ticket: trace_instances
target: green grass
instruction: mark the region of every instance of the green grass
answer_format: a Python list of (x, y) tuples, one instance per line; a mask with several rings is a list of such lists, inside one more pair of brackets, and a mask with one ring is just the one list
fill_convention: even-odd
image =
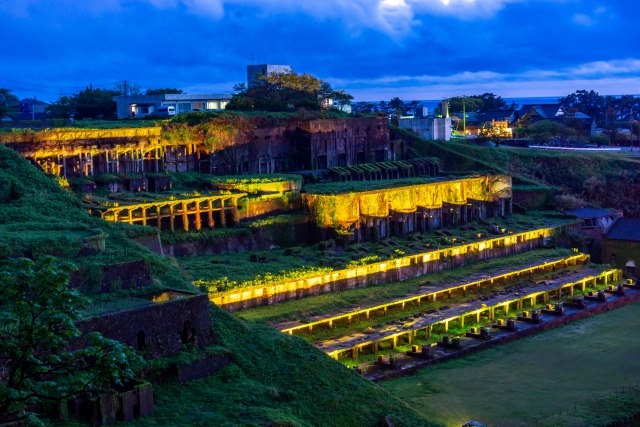
[[(544, 419), (560, 411), (572, 410), (575, 406), (589, 402), (593, 397), (606, 395), (624, 385), (636, 384), (640, 377), (640, 342), (634, 338), (640, 325), (640, 304), (634, 304), (614, 311), (577, 322), (551, 331), (418, 371), (415, 375), (382, 383), (383, 387), (428, 417), (449, 426), (458, 426), (472, 418), (495, 425), (522, 426), (532, 425), (536, 417)], [(584, 418), (579, 425), (602, 425), (587, 417), (594, 412), (583, 409)], [(637, 406), (625, 408), (629, 411), (637, 411)], [(543, 425), (564, 425), (552, 422)]]
[[(144, 260), (150, 264), (154, 286), (149, 291), (165, 288), (195, 290), (192, 284), (186, 280), (177, 268), (149, 251), (144, 247), (129, 239), (129, 235), (137, 235), (135, 227), (120, 223), (107, 223), (97, 218), (90, 217), (80, 205), (80, 201), (71, 193), (60, 187), (57, 180), (46, 176), (11, 150), (0, 146), (0, 218), (0, 257), (25, 256), (35, 258), (46, 255), (54, 255), (70, 261), (83, 271), (95, 271), (105, 265), (114, 264), (137, 260)], [(81, 251), (83, 239), (101, 233), (105, 238), (105, 249), (93, 255), (83, 255)]]
[(233, 362), (214, 376), (181, 385), (172, 382), (154, 385), (155, 412), (153, 417), (135, 420), (129, 425), (136, 426), (165, 425), (218, 426), (272, 425), (280, 426), (375, 426), (384, 416), (390, 416), (396, 426), (425, 426), (432, 425), (409, 407), (388, 395), (382, 388), (363, 379), (298, 338), (287, 336), (263, 326), (247, 324), (227, 314), (214, 309), (214, 327), (221, 341), (218, 352), (233, 351)]
[[(262, 323), (271, 323), (298, 320), (304, 321), (314, 316), (325, 315), (343, 310), (369, 306), (404, 297), (427, 283), (440, 283), (460, 281), (470, 276), (501, 268), (530, 263), (550, 257), (560, 257), (569, 255), (571, 251), (563, 249), (543, 249), (481, 262), (467, 266), (435, 273), (401, 282), (390, 283), (370, 286), (304, 298), (299, 300), (293, 300), (273, 305), (247, 309), (237, 313), (242, 318), (250, 321)], [(381, 322), (377, 319), (374, 323)]]

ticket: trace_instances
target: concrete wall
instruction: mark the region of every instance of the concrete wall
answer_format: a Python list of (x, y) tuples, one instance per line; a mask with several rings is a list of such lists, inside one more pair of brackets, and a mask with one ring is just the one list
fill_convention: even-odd
[(533, 231), (506, 236), (413, 255), (359, 267), (334, 271), (311, 277), (288, 281), (283, 283), (237, 289), (210, 295), (210, 300), (219, 306), (231, 311), (262, 305), (266, 305), (323, 293), (388, 282), (401, 281), (438, 271), (457, 267), (480, 260), (491, 259), (534, 249), (544, 244), (544, 238), (554, 235), (557, 229), (539, 229)]
[(151, 358), (175, 354), (180, 351), (183, 345), (190, 344), (201, 346), (212, 344), (215, 340), (211, 327), (211, 319), (209, 302), (205, 294), (191, 296), (186, 293), (183, 297), (142, 307), (105, 314), (80, 322), (78, 326), (84, 335), (90, 332), (101, 332), (105, 337), (122, 342), (134, 348), (146, 356)]
[(603, 238), (602, 240), (603, 250), (603, 263), (609, 263), (621, 269), (626, 274), (627, 270), (626, 265), (629, 261), (633, 261), (635, 265), (635, 274), (628, 274), (631, 276), (640, 277), (640, 242), (619, 240)]
[(425, 118), (401, 117), (399, 120), (399, 128), (410, 130), (422, 138), (429, 140), (441, 140), (450, 141), (452, 131), (451, 124), (451, 118)]

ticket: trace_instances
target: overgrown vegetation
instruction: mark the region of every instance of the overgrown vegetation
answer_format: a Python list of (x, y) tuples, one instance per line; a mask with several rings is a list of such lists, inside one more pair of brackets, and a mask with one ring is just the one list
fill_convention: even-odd
[(411, 149), (419, 156), (437, 156), (441, 158), (446, 170), (455, 171), (491, 171), (510, 174), (517, 178), (541, 185), (557, 187), (561, 192), (581, 198), (591, 205), (598, 207), (609, 207), (623, 209), (625, 216), (640, 216), (640, 160), (615, 153), (600, 153), (522, 149), (501, 147), (497, 148), (483, 147), (453, 142), (429, 141), (423, 140), (403, 130), (393, 130), (411, 143)]
[[(275, 305), (246, 309), (241, 311), (237, 314), (244, 319), (262, 323), (273, 323), (297, 320), (305, 321), (315, 316), (320, 316), (358, 307), (370, 306), (405, 297), (417, 291), (422, 287), (437, 283), (451, 283), (482, 275), (520, 265), (528, 265), (537, 261), (570, 255), (570, 251), (565, 249), (545, 249), (484, 261), (458, 268), (429, 274), (429, 275), (399, 282), (376, 285), (313, 296), (298, 300), (292, 300)], [(402, 314), (402, 318), (410, 314)], [(379, 323), (378, 319), (373, 323)]]
[[(215, 376), (183, 385), (172, 383), (154, 385), (155, 399), (155, 416), (137, 420), (131, 425), (286, 425), (307, 426), (316, 425), (373, 426), (386, 417), (399, 426), (425, 426), (432, 425), (414, 411), (379, 388), (336, 363), (300, 339), (289, 337), (263, 326), (247, 324), (213, 307), (213, 327), (219, 339), (218, 351), (233, 354), (233, 362)], [(144, 259), (150, 264), (155, 286), (145, 289), (149, 292), (163, 287), (194, 289), (171, 259), (161, 259), (127, 238), (131, 227), (124, 224), (111, 224), (88, 216), (74, 196), (59, 187), (56, 181), (45, 176), (11, 150), (0, 146), (0, 259), (26, 255), (42, 262), (43, 256), (53, 254), (73, 261), (97, 275), (101, 266), (129, 260)], [(123, 309), (136, 304), (133, 292), (123, 290), (94, 298), (94, 304), (84, 313)], [(83, 247), (85, 238), (104, 233), (104, 249)]]
[(233, 352), (233, 362), (213, 376), (185, 384), (170, 383), (154, 385), (155, 412), (153, 417), (134, 420), (131, 426), (164, 425), (241, 426), (269, 425), (276, 426), (375, 426), (387, 416), (396, 426), (412, 427), (433, 425), (399, 400), (390, 397), (385, 391), (326, 357), (323, 353), (298, 338), (284, 335), (270, 328), (241, 321), (226, 313), (214, 309), (213, 326), (220, 340), (218, 352)]

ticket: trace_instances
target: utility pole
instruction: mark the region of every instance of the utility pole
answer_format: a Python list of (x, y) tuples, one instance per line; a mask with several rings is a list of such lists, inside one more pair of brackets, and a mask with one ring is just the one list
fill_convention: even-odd
[(465, 99), (464, 96), (462, 100), (463, 102), (463, 135), (466, 134), (466, 106)]

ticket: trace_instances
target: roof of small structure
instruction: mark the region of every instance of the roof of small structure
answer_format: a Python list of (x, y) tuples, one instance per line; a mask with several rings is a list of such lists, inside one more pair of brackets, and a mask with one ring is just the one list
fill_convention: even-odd
[(564, 110), (561, 104), (557, 103), (558, 104), (526, 104), (522, 106), (518, 113), (522, 116), (527, 114), (536, 113), (543, 118), (547, 119), (551, 119), (557, 117), (558, 113), (561, 109), (563, 114)]
[(610, 228), (604, 238), (617, 240), (636, 241), (640, 241), (640, 218), (619, 218)]
[(581, 219), (590, 219), (604, 217), (612, 216), (616, 213), (612, 211), (613, 210), (588, 207), (584, 207), (580, 208), (572, 209), (565, 210), (562, 212), (568, 215), (573, 215)]

